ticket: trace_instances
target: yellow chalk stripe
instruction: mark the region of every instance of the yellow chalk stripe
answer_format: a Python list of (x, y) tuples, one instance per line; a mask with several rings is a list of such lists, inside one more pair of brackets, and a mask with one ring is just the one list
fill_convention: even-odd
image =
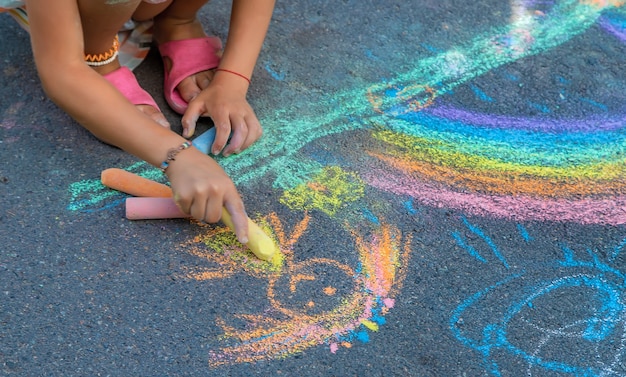
[(606, 181), (575, 180), (568, 177), (553, 178), (549, 180), (532, 177), (516, 172), (503, 172), (471, 171), (467, 169), (455, 169), (422, 161), (418, 161), (389, 157), (385, 155), (369, 153), (373, 156), (400, 170), (410, 174), (418, 175), (420, 179), (438, 182), (461, 189), (494, 194), (519, 194), (546, 197), (551, 197), (605, 195), (614, 195), (618, 193), (626, 193), (626, 182), (623, 178), (618, 180)]
[(373, 331), (378, 331), (379, 329), (379, 325), (374, 322), (367, 320), (362, 320), (361, 322), (364, 326)]
[(375, 138), (402, 148), (402, 152), (387, 151), (385, 153), (406, 156), (412, 159), (452, 168), (456, 170), (463, 169), (471, 170), (475, 172), (482, 171), (495, 171), (504, 172), (508, 175), (512, 173), (519, 175), (561, 179), (567, 177), (582, 180), (600, 180), (604, 181), (624, 179), (626, 175), (626, 159), (622, 159), (611, 162), (604, 162), (596, 164), (579, 165), (563, 167), (548, 166), (526, 165), (500, 161), (480, 156), (470, 155), (455, 151), (455, 146), (449, 143), (394, 133), (387, 131), (374, 132)]

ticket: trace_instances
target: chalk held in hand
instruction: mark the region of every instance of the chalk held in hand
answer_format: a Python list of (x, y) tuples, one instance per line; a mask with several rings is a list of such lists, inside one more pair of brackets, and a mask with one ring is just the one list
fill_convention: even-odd
[(192, 145), (197, 149), (205, 154), (209, 153), (216, 136), (216, 130), (214, 126), (198, 136), (192, 141)]
[[(172, 198), (142, 197), (131, 197), (126, 199), (126, 217), (130, 220), (138, 220), (159, 219), (186, 218), (191, 217), (184, 213), (176, 204)], [(248, 218), (248, 240), (247, 247), (260, 259), (270, 261), (277, 251), (277, 247), (271, 238), (265, 234), (258, 225)], [(231, 216), (223, 207), (221, 221), (234, 231), (234, 226)]]
[[(131, 220), (186, 218), (191, 217), (180, 209), (172, 198), (173, 194), (171, 188), (164, 184), (156, 182), (121, 169), (111, 168), (102, 172), (101, 178), (104, 185), (113, 189), (132, 195), (141, 197), (126, 198), (126, 217)], [(260, 259), (269, 261), (278, 250), (272, 239), (256, 224), (248, 217), (248, 248)], [(222, 207), (222, 221), (234, 232), (234, 226), (231, 216), (226, 209)]]
[[(278, 251), (276, 246), (272, 239), (255, 223), (248, 217), (248, 243), (246, 244), (251, 251), (260, 259), (268, 261), (272, 260), (274, 254)], [(227, 210), (223, 207), (221, 220), (232, 230), (234, 231), (234, 225), (231, 217)]]

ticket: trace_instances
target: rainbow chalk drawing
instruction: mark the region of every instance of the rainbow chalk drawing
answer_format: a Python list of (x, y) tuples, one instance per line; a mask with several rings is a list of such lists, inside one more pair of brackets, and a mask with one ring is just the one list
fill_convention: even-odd
[[(182, 276), (197, 281), (230, 278), (243, 273), (266, 282), (267, 311), (219, 318), (217, 324), (224, 333), (219, 347), (212, 350), (209, 361), (212, 366), (288, 357), (311, 347), (324, 345), (333, 353), (358, 341), (368, 342), (370, 333), (381, 329), (406, 276), (408, 261), (415, 247), (411, 236), (389, 221), (395, 216), (385, 212), (395, 204), (403, 206), (410, 217), (419, 217), (420, 207), (450, 208), (468, 216), (513, 221), (569, 222), (580, 225), (626, 225), (626, 107), (609, 111), (603, 103), (581, 96), (580, 100), (598, 111), (571, 118), (554, 115), (547, 106), (527, 100), (540, 115), (505, 115), (461, 108), (447, 101), (459, 87), (467, 84), (482, 101), (497, 101), (497, 97), (472, 84), (485, 73), (500, 72), (504, 67), (550, 51), (597, 26), (597, 31), (625, 44), (624, 1), (561, 0), (542, 3), (546, 9), (534, 9), (533, 1), (512, 0), (509, 24), (492, 29), (446, 51), (413, 62), (411, 70), (385, 81), (329, 95), (326, 101), (311, 103), (310, 117), (297, 115), (289, 106), (260, 118), (266, 126), (263, 137), (250, 149), (219, 161), (238, 186), (249, 189), (260, 182), (270, 183), (286, 216), (302, 219), (291, 225), (273, 213), (256, 217), (260, 226), (278, 242), (281, 254), (269, 262), (248, 257), (227, 228), (201, 226), (199, 235), (181, 246), (181, 250), (219, 267), (188, 269)], [(531, 275), (513, 269), (488, 233), (465, 220), (467, 229), (489, 245), (489, 251), (511, 276), (475, 294), (457, 307), (450, 321), (450, 330), (461, 343), (479, 352), (489, 373), (500, 376), (496, 353), (523, 359), (528, 365), (528, 376), (534, 368), (589, 376), (600, 369), (569, 361), (551, 360), (541, 356), (543, 346), (556, 339), (571, 336), (594, 341), (608, 341), (623, 320), (623, 274), (590, 252), (589, 260), (577, 258), (564, 247), (564, 259), (557, 267), (541, 270), (545, 279), (532, 280)], [(560, 329), (538, 329), (541, 341), (528, 347), (509, 343), (507, 332), (536, 301), (565, 288), (582, 288), (598, 291), (602, 299), (597, 313), (565, 324)], [(297, 258), (299, 242), (317, 222), (350, 241), (341, 254), (356, 253), (358, 263), (321, 258)], [(70, 186), (70, 211), (97, 211), (119, 205), (125, 197), (101, 186), (97, 180), (86, 180)], [(347, 154), (331, 163), (309, 151), (329, 137), (355, 136), (368, 139), (358, 157)], [(297, 304), (283, 300), (283, 294), (307, 292), (300, 287), (324, 281), (315, 270), (319, 265), (333, 271), (345, 289), (329, 285), (321, 290), (332, 306), (309, 300)], [(467, 313), (489, 307), (503, 310), (501, 318), (471, 327), (478, 333), (470, 333), (459, 324)], [(479, 263), (488, 264), (488, 255), (454, 232), (451, 239)], [(506, 303), (497, 292), (510, 284), (520, 284), (528, 288)], [(149, 178), (159, 179), (157, 170), (141, 162), (126, 169)], [(202, 135), (197, 141), (198, 149), (208, 147), (211, 135)], [(521, 238), (529, 245), (533, 237), (518, 223)], [(616, 283), (605, 282), (598, 274), (610, 274)], [(236, 328), (234, 319), (246, 321), (246, 328)], [(320, 241), (319, 248), (336, 248)], [(601, 369), (609, 375), (612, 367)]]

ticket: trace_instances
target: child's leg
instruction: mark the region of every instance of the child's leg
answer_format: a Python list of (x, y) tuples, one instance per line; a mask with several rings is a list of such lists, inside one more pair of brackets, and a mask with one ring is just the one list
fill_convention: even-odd
[[(88, 0), (78, 0), (84, 38), (84, 45), (85, 54), (100, 54), (109, 50), (115, 37), (126, 21), (130, 19), (133, 13), (138, 6), (141, 0), (129, 0), (106, 3), (107, 2)], [(120, 67), (119, 62), (116, 60), (110, 64), (94, 67), (95, 70), (101, 74), (105, 74), (113, 71)]]
[(137, 21), (147, 21), (152, 19), (156, 16), (161, 13), (170, 6), (173, 0), (154, 1), (150, 1), (143, 0), (139, 5), (133, 14), (133, 19)]
[[(90, 0), (78, 0), (79, 11), (80, 11), (84, 42), (84, 50), (85, 54), (99, 55), (110, 50), (113, 44), (115, 37), (126, 21), (128, 21), (140, 4), (141, 0), (96, 1)], [(152, 105), (139, 104), (138, 108), (159, 123), (169, 127), (169, 125), (163, 114), (157, 108)], [(117, 58), (108, 64), (97, 66), (92, 66), (94, 70), (102, 75), (112, 74), (116, 70), (121, 67)], [(137, 89), (137, 84), (124, 83), (122, 85), (130, 86)], [(133, 76), (129, 74), (131, 80), (135, 80)], [(154, 102), (147, 93), (145, 93), (152, 102)], [(143, 91), (139, 87), (138, 90)]]
[(179, 40), (202, 37), (206, 35), (201, 24), (197, 19), (197, 14), (201, 7), (209, 1), (205, 0), (173, 0), (170, 6), (154, 18), (154, 38), (159, 43), (175, 40)]

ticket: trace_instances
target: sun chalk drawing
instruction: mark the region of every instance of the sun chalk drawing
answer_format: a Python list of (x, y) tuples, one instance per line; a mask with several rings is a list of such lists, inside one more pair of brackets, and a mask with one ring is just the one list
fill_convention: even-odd
[[(485, 370), (494, 376), (509, 375), (564, 375), (587, 376), (622, 376), (626, 374), (626, 306), (624, 300), (626, 289), (626, 275), (607, 260), (603, 260), (600, 252), (589, 249), (574, 250), (562, 244), (562, 258), (554, 263), (535, 266), (525, 266), (522, 270), (514, 271), (507, 277), (465, 299), (452, 313), (449, 323), (450, 329), (458, 340), (481, 355)], [(527, 241), (524, 248), (533, 248), (533, 243), (523, 231), (520, 235)], [(468, 245), (464, 242), (458, 245), (467, 250)], [(521, 363), (511, 362), (511, 359), (521, 360)], [(502, 370), (501, 365), (506, 365), (506, 373)], [(520, 370), (511, 370), (521, 364)]]
[[(205, 233), (183, 247), (183, 251), (215, 263), (220, 267), (203, 269), (198, 268), (188, 271), (185, 277), (199, 281), (226, 278), (242, 272), (267, 281), (267, 299), (269, 307), (263, 314), (239, 314), (234, 317), (247, 321), (248, 325), (243, 330), (229, 325), (225, 319), (219, 318), (216, 324), (224, 330), (224, 341), (230, 341), (231, 345), (211, 352), (209, 361), (212, 366), (287, 357), (311, 347), (326, 344), (334, 354), (341, 347), (350, 348), (353, 341), (367, 342), (369, 338), (368, 331), (378, 331), (380, 326), (385, 324), (385, 314), (394, 306), (394, 300), (406, 275), (406, 267), (411, 250), (411, 235), (403, 236), (400, 231), (390, 224), (382, 224), (367, 239), (352, 229), (350, 233), (359, 256), (359, 266), (352, 267), (332, 259), (320, 258), (296, 259), (298, 239), (306, 232), (311, 218), (308, 214), (288, 233), (278, 216), (270, 214), (267, 220), (259, 219), (260, 224), (271, 224), (271, 228), (264, 227), (278, 242), (281, 253), (275, 260), (268, 262), (259, 261), (241, 246), (237, 246), (231, 231), (221, 228)], [(300, 285), (320, 279), (319, 272), (336, 274), (349, 283), (337, 305), (321, 309), (305, 294), (303, 303), (286, 302), (281, 297), (286, 292), (294, 294)], [(323, 289), (325, 296), (335, 296), (338, 288), (326, 285)]]
[[(611, 112), (599, 101), (582, 97), (599, 112), (579, 118), (553, 117), (549, 107), (530, 99), (526, 104), (542, 109), (540, 116), (504, 116), (458, 108), (445, 102), (454, 90), (489, 72), (497, 72), (507, 65), (552, 50), (597, 25), (616, 40), (624, 42), (624, 1), (559, 1), (547, 2), (541, 10), (530, 1), (511, 1), (512, 15), (508, 25), (497, 27), (451, 49), (414, 62), (414, 68), (387, 81), (330, 95), (325, 101), (310, 104), (315, 117), (297, 116), (290, 105), (262, 118), (266, 133), (251, 149), (219, 161), (238, 186), (253, 187), (258, 181), (271, 182), (283, 205), (305, 217), (288, 231), (274, 213), (259, 219), (279, 243), (283, 255), (270, 262), (259, 262), (238, 247), (232, 235), (220, 228), (205, 231), (181, 249), (217, 266), (188, 272), (185, 277), (196, 280), (227, 279), (243, 272), (267, 282), (268, 311), (272, 314), (235, 314), (250, 325), (240, 330), (223, 317), (216, 322), (224, 330), (224, 346), (212, 352), (210, 363), (220, 365), (286, 357), (314, 346), (327, 345), (331, 353), (369, 339), (368, 332), (379, 330), (401, 287), (411, 249), (411, 238), (389, 222), (383, 211), (373, 211), (368, 207), (381, 195), (395, 194), (399, 203), (414, 217), (422, 206), (454, 209), (468, 215), (519, 221), (533, 220), (615, 225), (626, 224), (626, 184), (624, 171), (626, 146), (624, 109)], [(587, 339), (604, 340), (612, 323), (621, 322), (621, 302), (615, 297), (624, 284), (613, 282), (621, 273), (595, 259), (589, 265), (572, 257), (555, 269), (546, 268), (546, 283), (528, 284), (538, 293), (503, 306), (495, 292), (514, 282), (525, 282), (529, 275), (520, 272), (474, 295), (455, 311), (450, 327), (460, 341), (481, 353), (489, 371), (498, 376), (497, 352), (507, 352), (526, 361), (530, 369), (584, 371), (563, 361), (553, 361), (541, 356), (549, 342), (574, 335)], [(524, 323), (520, 314), (561, 289), (596, 290), (606, 308), (585, 319), (573, 320), (558, 329), (544, 327), (537, 342), (528, 350), (509, 344), (504, 331)], [(299, 238), (309, 229), (310, 213), (326, 217), (318, 220), (349, 234), (360, 263), (356, 267), (331, 259), (296, 260)], [(335, 167), (308, 155), (305, 148), (329, 136), (350, 137), (350, 133), (367, 133), (371, 138), (358, 162)], [(348, 293), (329, 285), (321, 290), (330, 300), (342, 295), (338, 305), (320, 311), (320, 304), (309, 300), (294, 308), (280, 299), (281, 292), (298, 292), (301, 285), (322, 280), (314, 267), (325, 265), (351, 284)], [(72, 184), (69, 210), (90, 212), (118, 205), (122, 197), (104, 189), (95, 179)], [(489, 253), (482, 252), (456, 231), (451, 236), (476, 261), (487, 265), (493, 255), (504, 268), (511, 267), (488, 232), (465, 218), (464, 227), (489, 245)], [(480, 338), (464, 332), (461, 319), (489, 298), (496, 308), (506, 308), (504, 319), (483, 326)], [(144, 163), (128, 168), (149, 175), (159, 172)], [(370, 228), (366, 232), (345, 219), (356, 216)], [(521, 224), (517, 227), (525, 243), (534, 240)], [(482, 90), (474, 94), (497, 103), (498, 97)], [(587, 270), (584, 274), (564, 274), (571, 268)], [(348, 187), (341, 186), (339, 177), (348, 178)], [(576, 333), (583, 322), (590, 326)], [(558, 272), (564, 279), (550, 278)], [(595, 320), (599, 328), (589, 328)]]

